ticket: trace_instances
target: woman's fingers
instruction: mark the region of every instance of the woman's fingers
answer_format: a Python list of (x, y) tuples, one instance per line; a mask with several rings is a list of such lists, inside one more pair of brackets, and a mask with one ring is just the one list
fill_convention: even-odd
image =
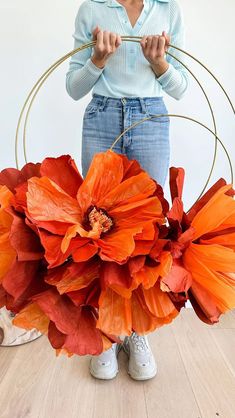
[(94, 48), (94, 58), (95, 62), (99, 64), (99, 63), (103, 65), (111, 54), (114, 53), (121, 43), (122, 42), (121, 37), (119, 34), (105, 30), (104, 31), (99, 28), (99, 25), (95, 27), (92, 33), (94, 38), (96, 37), (97, 39), (96, 44)]
[(151, 49), (150, 56), (153, 60), (157, 55), (157, 53), (159, 46), (159, 36), (157, 35), (155, 36), (153, 36), (152, 38)]
[(161, 61), (165, 58), (165, 54), (167, 46), (167, 41), (169, 42), (170, 37), (167, 35), (162, 33), (162, 35), (144, 35), (140, 42), (145, 58), (151, 63), (156, 63), (157, 61)]
[(170, 43), (171, 38), (170, 35), (167, 34), (166, 31), (163, 31), (162, 34), (162, 36), (164, 36), (166, 41), (165, 44), (165, 50), (166, 52), (168, 48)]
[(157, 56), (162, 57), (164, 56), (165, 52), (165, 38), (164, 36), (160, 36), (159, 39), (158, 43)]

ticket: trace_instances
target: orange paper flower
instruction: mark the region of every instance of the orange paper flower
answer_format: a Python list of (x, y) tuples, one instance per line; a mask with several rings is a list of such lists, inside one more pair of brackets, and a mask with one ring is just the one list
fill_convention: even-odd
[(209, 324), (217, 323), (220, 315), (235, 307), (235, 202), (233, 197), (235, 192), (231, 184), (226, 184), (225, 180), (221, 178), (195, 203), (187, 214), (183, 211), (182, 192), (184, 176), (183, 168), (170, 168), (170, 176), (171, 193), (173, 204), (167, 215), (170, 226), (167, 236), (169, 240), (166, 246), (170, 249), (173, 259), (172, 267), (168, 275), (161, 279), (161, 289), (169, 292), (172, 299), (177, 300), (178, 293), (190, 300), (195, 311), (201, 320)]

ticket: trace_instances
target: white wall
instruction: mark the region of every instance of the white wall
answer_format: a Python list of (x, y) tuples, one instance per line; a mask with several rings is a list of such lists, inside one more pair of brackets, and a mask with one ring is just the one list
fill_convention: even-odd
[[(0, 0), (1, 91), (0, 100), (1, 108), (0, 139), (0, 169), (11, 166), (15, 166), (14, 147), (16, 124), (24, 101), (32, 86), (46, 69), (59, 58), (73, 49), (73, 40), (74, 20), (80, 1), (49, 0), (34, 1), (24, 0)], [(91, 93), (78, 102), (73, 101), (68, 95), (65, 89), (65, 76), (69, 61), (65, 61), (47, 81), (38, 96), (31, 112), (27, 134), (27, 149), (28, 161), (40, 161), (47, 156), (57, 156), (63, 153), (71, 154), (80, 168), (81, 131), (82, 117), (86, 104), (90, 101)], [(206, 0), (189, 1), (190, 0), (180, 0), (184, 12), (187, 34), (187, 50), (204, 62), (218, 77), (235, 103), (235, 85), (234, 81), (235, 57), (233, 40), (235, 32), (234, 22), (235, 8), (235, 0)], [(189, 121), (171, 119), (171, 165), (183, 166), (186, 170), (184, 201), (186, 210), (198, 196), (206, 181), (212, 159), (214, 147), (214, 137)], [(218, 120), (219, 134), (224, 141), (232, 158), (234, 168), (235, 154), (234, 139), (234, 117), (225, 99), (216, 85), (199, 66), (188, 60), (189, 67), (195, 71), (212, 99)], [(196, 118), (212, 127), (211, 118), (205, 101), (196, 83), (192, 80), (187, 95), (180, 101), (165, 97), (170, 113), (184, 114)], [(210, 185), (221, 176), (230, 181), (228, 164), (219, 146), (216, 170)], [(20, 167), (25, 163), (21, 152)], [(165, 189), (168, 196), (168, 183)]]

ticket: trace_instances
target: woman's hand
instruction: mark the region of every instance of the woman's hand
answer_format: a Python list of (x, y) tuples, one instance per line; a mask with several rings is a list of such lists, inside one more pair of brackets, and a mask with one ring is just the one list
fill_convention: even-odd
[(151, 66), (157, 77), (163, 74), (168, 69), (169, 65), (165, 58), (165, 53), (167, 50), (170, 43), (170, 37), (164, 30), (161, 35), (147, 35), (142, 38), (140, 43), (142, 48), (143, 53), (146, 59), (150, 62)]
[(92, 57), (91, 58), (92, 61), (97, 67), (102, 68), (104, 67), (110, 55), (112, 55), (121, 44), (122, 42), (121, 37), (120, 35), (113, 32), (105, 31), (107, 30), (103, 31), (98, 27), (100, 26), (96, 26), (92, 33), (93, 35), (93, 40), (97, 40), (97, 41), (94, 47), (94, 53)]

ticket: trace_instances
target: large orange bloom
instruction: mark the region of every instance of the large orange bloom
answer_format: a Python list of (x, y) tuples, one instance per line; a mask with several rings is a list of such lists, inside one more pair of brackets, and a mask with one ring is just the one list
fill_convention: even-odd
[(170, 180), (173, 205), (167, 216), (169, 221), (168, 243), (173, 259), (172, 267), (168, 275), (161, 279), (161, 290), (169, 291), (176, 297), (178, 292), (185, 295), (191, 302), (196, 313), (200, 319), (209, 324), (217, 323), (220, 315), (235, 307), (235, 201), (233, 197), (235, 192), (231, 184), (226, 184), (225, 180), (221, 178), (196, 202), (187, 214), (183, 212), (182, 193), (184, 174), (183, 168), (172, 168)]
[[(155, 223), (161, 224), (165, 222), (162, 203), (164, 199), (157, 184), (146, 172), (142, 170), (137, 162), (131, 162), (125, 156), (117, 154), (109, 150), (103, 153), (99, 153), (94, 156), (85, 179), (82, 183), (78, 185), (76, 196), (70, 192), (69, 188), (62, 187), (46, 175), (39, 178), (34, 176), (28, 180), (27, 203), (26, 213), (30, 220), (41, 229), (57, 234), (56, 238), (58, 242), (61, 235), (61, 244), (60, 248), (62, 253), (68, 252), (76, 262), (87, 260), (96, 254), (104, 261), (114, 261), (121, 264), (126, 262), (128, 258), (135, 250), (138, 240), (138, 251), (141, 251), (141, 245), (143, 241), (143, 251), (146, 251), (145, 246), (147, 241), (153, 240), (155, 232)], [(53, 237), (48, 246), (42, 234), (42, 240), (46, 249), (45, 256), (51, 268), (59, 264), (52, 259), (51, 250), (53, 243)], [(62, 174), (66, 177), (66, 171)]]

